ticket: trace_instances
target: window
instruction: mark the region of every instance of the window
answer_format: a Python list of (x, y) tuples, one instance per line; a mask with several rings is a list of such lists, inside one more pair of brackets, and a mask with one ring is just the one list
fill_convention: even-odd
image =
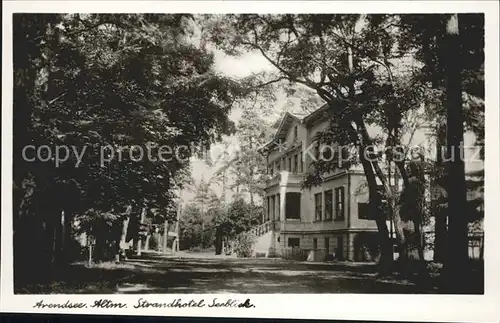
[(295, 248), (300, 248), (300, 238), (288, 238), (288, 247)]
[(304, 172), (303, 165), (304, 165), (303, 154), (304, 153), (300, 152), (300, 172), (302, 173)]
[(318, 249), (318, 243), (317, 238), (314, 238), (313, 241), (313, 248), (314, 250)]
[(290, 193), (286, 193), (285, 204), (286, 202), (285, 211), (285, 218), (288, 219), (299, 219), (300, 221), (301, 193), (289, 192)]
[(296, 153), (294, 156), (294, 162), (293, 171), (295, 174), (298, 170), (298, 156)]
[(271, 165), (268, 166), (269, 170), (269, 173), (272, 177), (274, 173), (274, 168), (272, 163)]
[(351, 153), (348, 148), (348, 147), (341, 146), (339, 149), (338, 147), (336, 148), (341, 150), (339, 152), (341, 156), (341, 158), (338, 158), (338, 168), (342, 168), (347, 166), (349, 162), (351, 154)]
[(297, 139), (298, 137), (298, 128), (296, 125), (294, 128), (294, 139)]
[(333, 192), (332, 190), (328, 190), (324, 192), (325, 196), (325, 220), (331, 220), (333, 216)]
[(371, 219), (370, 214), (370, 212), (369, 203), (358, 203), (358, 218), (361, 219)]
[(319, 221), (322, 217), (322, 195), (321, 193), (317, 193), (316, 195), (315, 193), (315, 220)]
[(338, 236), (337, 239), (336, 255), (337, 259), (342, 260), (343, 260), (344, 250), (343, 242), (343, 238), (342, 236)]
[(292, 172), (292, 157), (289, 157), (288, 160), (288, 171), (291, 172)]
[(275, 220), (279, 221), (280, 219), (280, 213), (281, 205), (280, 198), (280, 194), (278, 194), (276, 195), (277, 201), (277, 211)]
[(269, 219), (270, 213), (270, 197), (267, 197), (267, 206), (266, 221), (270, 220)]
[(335, 219), (341, 220), (344, 219), (344, 212), (345, 214), (344, 206), (344, 202), (345, 196), (344, 187), (339, 187), (335, 189), (335, 198), (336, 202), (335, 213)]
[(275, 195), (271, 196), (271, 209), (270, 220), (274, 220), (275, 214), (275, 196), (273, 196)]
[(332, 151), (332, 147), (328, 145), (323, 145), (322, 144), (321, 149), (322, 160), (327, 161), (331, 161), (333, 157)]
[(281, 168), (281, 167), (280, 163), (282, 162), (278, 161), (276, 163), (276, 169), (277, 173), (279, 173)]

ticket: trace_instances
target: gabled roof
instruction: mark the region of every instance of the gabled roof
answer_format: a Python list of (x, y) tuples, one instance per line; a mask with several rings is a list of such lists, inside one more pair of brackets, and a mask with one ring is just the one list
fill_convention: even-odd
[(306, 116), (303, 121), (305, 124), (309, 124), (312, 123), (318, 119), (319, 119), (324, 116), (324, 114), (327, 110), (328, 109), (328, 105), (326, 103), (319, 108)]
[(293, 122), (296, 121), (302, 124), (308, 124), (313, 122), (319, 118), (321, 118), (323, 112), (327, 111), (327, 106), (326, 104), (311, 113), (303, 112), (291, 112), (289, 111), (285, 112), (273, 137), (270, 141), (263, 146), (258, 149), (258, 151), (263, 151), (269, 149), (272, 144), (278, 139), (283, 139)]
[(285, 136), (289, 129), (289, 128), (293, 123), (293, 121), (296, 121), (302, 124), (303, 118), (296, 114), (289, 112), (285, 112), (284, 116), (283, 116), (279, 125), (273, 137), (273, 139), (281, 139)]

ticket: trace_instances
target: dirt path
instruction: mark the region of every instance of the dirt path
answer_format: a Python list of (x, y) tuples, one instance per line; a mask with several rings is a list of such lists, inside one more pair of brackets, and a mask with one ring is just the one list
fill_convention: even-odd
[(415, 293), (422, 292), (412, 283), (395, 279), (377, 279), (373, 265), (345, 263), (308, 263), (266, 258), (242, 259), (204, 254), (179, 254), (171, 257), (150, 257), (146, 259), (132, 259), (119, 264), (103, 264), (88, 268), (81, 264), (76, 264), (54, 275), (56, 279), (50, 284), (30, 286), (17, 291), (21, 293), (178, 293)]

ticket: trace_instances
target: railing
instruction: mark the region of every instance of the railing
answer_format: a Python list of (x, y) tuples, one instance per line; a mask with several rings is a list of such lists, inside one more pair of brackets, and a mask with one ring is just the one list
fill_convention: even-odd
[(266, 222), (254, 227), (248, 231), (251, 234), (257, 237), (259, 237), (263, 235), (272, 230), (272, 223), (269, 221)]
[(291, 260), (303, 261), (307, 260), (309, 253), (309, 251), (301, 248), (293, 247), (295, 248), (289, 247), (284, 247), (286, 248), (282, 248), (280, 253), (281, 258)]
[(304, 178), (304, 173), (302, 172), (292, 172), (285, 170), (283, 170), (278, 173), (273, 174), (266, 182), (266, 186), (271, 186), (280, 184), (281, 185), (296, 184), (300, 184), (303, 182)]
[[(239, 234), (240, 237), (246, 234), (250, 234), (256, 238), (260, 237), (269, 232), (273, 230), (273, 224), (270, 220), (266, 222), (256, 226), (245, 232)], [(230, 254), (234, 252), (233, 251), (234, 244), (237, 239), (237, 238), (234, 240), (228, 242), (226, 254)]]

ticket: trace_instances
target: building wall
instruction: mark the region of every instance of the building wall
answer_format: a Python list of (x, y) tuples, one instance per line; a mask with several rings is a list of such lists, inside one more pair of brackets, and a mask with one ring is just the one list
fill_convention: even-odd
[[(283, 147), (290, 147), (296, 145), (301, 145), (301, 143), (307, 141), (307, 131), (304, 125), (297, 120), (293, 120), (285, 136), (285, 139), (282, 143)], [(274, 166), (274, 163), (279, 160), (287, 154), (283, 151), (280, 152), (278, 149), (276, 149), (268, 153), (268, 166)], [(294, 138), (294, 128), (297, 127), (297, 139)], [(282, 164), (281, 170), (284, 169)]]
[[(286, 136), (286, 140), (285, 140), (287, 144), (291, 144), (296, 141), (300, 142), (308, 140), (307, 139), (307, 130), (303, 124), (297, 120), (293, 120), (293, 121), (287, 132)], [(295, 140), (294, 135), (294, 128), (297, 127), (297, 131), (298, 137), (297, 135), (297, 140)]]
[[(305, 145), (306, 149), (310, 147), (314, 142), (314, 137), (316, 136), (318, 132), (323, 131), (327, 128), (328, 124), (327, 120), (326, 122), (321, 122), (307, 128), (307, 133)], [(305, 154), (305, 162), (308, 170), (313, 161), (310, 155), (309, 154)], [(309, 151), (314, 154), (314, 149), (310, 149)]]
[[(355, 242), (357, 236), (364, 233), (360, 233), (341, 231), (336, 232), (316, 233), (301, 232), (293, 233), (283, 233), (279, 234), (279, 242), (277, 241), (276, 246), (278, 253), (278, 255), (283, 248), (290, 248), (289, 242), (288, 238), (298, 238), (300, 241), (300, 248), (304, 250), (317, 250), (327, 251), (328, 258), (333, 258), (334, 254), (336, 259), (339, 259), (353, 261), (364, 261), (369, 260), (374, 261), (373, 257), (369, 259), (364, 258), (363, 254)], [(371, 238), (375, 238), (376, 233), (369, 232)], [(314, 239), (317, 239), (317, 248), (314, 249)], [(342, 247), (338, 246), (341, 241)], [(326, 242), (328, 242), (328, 247), (327, 249)], [(328, 237), (328, 241), (324, 240)]]
[[(374, 239), (378, 228), (374, 220), (359, 218), (359, 203), (367, 203), (369, 198), (367, 185), (361, 165), (356, 165), (349, 170), (355, 173), (348, 175), (339, 175), (343, 170), (336, 170), (323, 176), (326, 180), (322, 185), (302, 190), (297, 183), (290, 184), (276, 183), (266, 189), (266, 195), (273, 195), (280, 194), (280, 200), (283, 201), (285, 192), (301, 192), (301, 220), (285, 220), (284, 211), (280, 210), (281, 220), (275, 242), (276, 248), (288, 248), (288, 237), (300, 238), (300, 248), (305, 249), (313, 249), (313, 238), (317, 238), (317, 249), (325, 249), (324, 237), (329, 237), (329, 253), (335, 252), (338, 245), (337, 237), (342, 237), (343, 253), (344, 257), (351, 260), (355, 260), (362, 256), (356, 248), (360, 237), (364, 239)], [(307, 127), (295, 119), (290, 126), (285, 137), (287, 146), (294, 144), (303, 148), (304, 173), (310, 167), (312, 160), (306, 153), (305, 149), (310, 147), (316, 134), (327, 129), (328, 121), (318, 122)], [(315, 221), (315, 194), (334, 189), (341, 186), (345, 188), (345, 217), (343, 221), (335, 221), (335, 213), (330, 220), (324, 220), (325, 199), (323, 194), (322, 198), (323, 214), (321, 221)], [(436, 154), (441, 152), (437, 150), (435, 138), (433, 138), (431, 129), (427, 125), (423, 125), (412, 134), (406, 134), (402, 139), (402, 144), (410, 148), (409, 158), (412, 151), (424, 153), (427, 158), (435, 160)], [(464, 136), (465, 146), (465, 165), (466, 171), (472, 171), (484, 168), (484, 163), (476, 158), (472, 159), (479, 148), (475, 147), (475, 135), (471, 132), (466, 132)], [(269, 154), (269, 161), (272, 162), (284, 156), (283, 152), (274, 151)], [(369, 131), (371, 135), (378, 135), (383, 134), (378, 127), (370, 127)], [(298, 139), (294, 139), (294, 129), (297, 125)], [(380, 166), (385, 168), (385, 162), (381, 161)], [(286, 166), (282, 164), (281, 171), (286, 170)], [(310, 149), (310, 153), (315, 153), (315, 149)], [(426, 231), (434, 228), (425, 228)], [(335, 196), (333, 201), (335, 205)]]
[(365, 178), (363, 174), (352, 174), (351, 177), (350, 205), (351, 213), (350, 223), (349, 228), (354, 229), (378, 229), (374, 220), (364, 219), (360, 219), (359, 216), (358, 203), (369, 203), (369, 197), (367, 184)]
[[(336, 230), (345, 229), (375, 229), (377, 228), (374, 220), (366, 219), (359, 219), (358, 212), (358, 203), (368, 203), (368, 194), (363, 174), (343, 174), (327, 181), (322, 185), (304, 189), (302, 191), (299, 187), (286, 188), (287, 192), (301, 192), (301, 217), (300, 221), (285, 218), (282, 230), (287, 231), (300, 231), (304, 230), (313, 231)], [(335, 218), (335, 204), (336, 202), (335, 189), (343, 186), (345, 191), (344, 200), (344, 219), (340, 220)], [(332, 219), (325, 219), (325, 206), (326, 208), (325, 193), (330, 190), (333, 195), (333, 210)], [(315, 220), (315, 194), (322, 193), (322, 208), (323, 206), (322, 220)], [(279, 186), (268, 188), (268, 195), (279, 194)], [(284, 198), (280, 195), (280, 199)]]

